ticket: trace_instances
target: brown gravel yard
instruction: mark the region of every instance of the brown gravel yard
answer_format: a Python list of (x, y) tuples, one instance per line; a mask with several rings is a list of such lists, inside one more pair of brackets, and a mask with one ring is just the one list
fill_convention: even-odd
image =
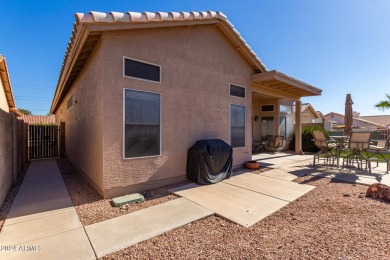
[[(245, 228), (216, 216), (212, 216), (195, 222), (107, 256), (103, 259), (197, 259), (201, 258), (268, 259), (390, 259), (390, 204), (382, 201), (369, 198), (359, 198), (360, 194), (366, 192), (368, 186), (357, 185), (329, 179), (310, 176), (304, 176), (294, 181), (316, 186), (317, 188), (275, 213), (249, 228)], [(83, 225), (88, 225), (135, 211), (177, 198), (167, 191), (171, 186), (144, 192), (146, 202), (131, 205), (125, 209), (119, 209), (111, 207), (110, 200), (104, 199), (98, 194), (66, 159), (58, 159), (57, 163), (67, 186), (72, 200)], [(183, 182), (174, 186), (184, 185)]]
[[(227, 221), (217, 216), (213, 216), (187, 225), (118, 252), (108, 255), (103, 259), (197, 259), (201, 258), (234, 259), (390, 259), (390, 204), (377, 200), (358, 197), (360, 193), (367, 191), (367, 186), (351, 184), (318, 177), (306, 176), (295, 180), (298, 182), (316, 186), (317, 188), (248, 229)], [(349, 197), (344, 197), (344, 193), (348, 193)]]
[(141, 203), (137, 203), (119, 208), (113, 207), (111, 205), (111, 199), (105, 199), (97, 193), (95, 189), (91, 186), (85, 178), (79, 174), (75, 167), (65, 158), (57, 159), (57, 164), (68, 190), (70, 197), (82, 224), (85, 226), (89, 225), (136, 211), (142, 209), (149, 207), (171, 200), (178, 198), (169, 192), (168, 189), (186, 184), (189, 182), (184, 182), (152, 190), (147, 191), (140, 193), (145, 196), (145, 201)]

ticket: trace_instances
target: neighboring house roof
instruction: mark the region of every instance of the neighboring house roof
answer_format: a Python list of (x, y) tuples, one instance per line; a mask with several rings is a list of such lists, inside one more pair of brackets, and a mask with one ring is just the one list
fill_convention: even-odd
[(390, 124), (390, 115), (376, 115), (372, 116), (361, 116), (358, 118), (372, 122), (386, 126), (389, 126)]
[(317, 112), (312, 106), (310, 103), (304, 103), (303, 102), (301, 111), (303, 112), (307, 109), (310, 110), (315, 117), (318, 118), (320, 117)]
[(12, 89), (9, 76), (5, 57), (1, 55), (0, 56), (0, 79), (2, 82), (8, 105), (10, 112), (12, 112), (18, 115), (21, 115), (21, 113), (16, 107), (15, 101), (13, 96)]
[[(113, 12), (108, 13), (92, 12), (88, 14), (80, 13), (75, 13), (76, 21), (73, 28), (72, 35), (68, 44), (60, 74), (50, 111), (54, 113), (81, 70), (97, 42), (100, 38), (102, 31), (113, 30), (121, 30), (143, 28), (151, 28), (173, 26), (188, 26), (210, 24), (216, 25), (227, 37), (234, 45), (237, 50), (250, 62), (257, 72), (264, 72), (268, 71), (266, 67), (240, 35), (222, 12), (206, 11), (208, 12), (159, 12), (155, 13), (147, 12), (142, 13), (130, 12), (123, 13)], [(100, 25), (104, 26), (103, 29)]]
[(23, 115), (17, 118), (24, 120), (24, 122), (30, 124), (30, 125), (41, 124), (51, 124), (55, 123), (55, 116), (53, 115), (48, 116), (30, 115)]
[(320, 111), (316, 111), (319, 116), (325, 121), (326, 119), (322, 112)]
[[(320, 116), (318, 113), (313, 107), (310, 103), (302, 103), (301, 108), (301, 112), (303, 112), (307, 109), (311, 111), (313, 115), (317, 118), (321, 117)], [(293, 112), (295, 112), (295, 104), (293, 107)]]
[[(359, 121), (364, 123), (373, 125), (379, 127), (385, 127), (387, 126), (379, 123), (374, 122), (364, 119), (361, 118), (363, 117), (353, 117), (354, 122), (355, 121)], [(337, 115), (343, 117), (344, 117), (344, 115), (339, 113), (333, 112), (329, 113), (324, 116), (329, 120), (333, 119), (331, 117), (332, 113), (333, 115)]]

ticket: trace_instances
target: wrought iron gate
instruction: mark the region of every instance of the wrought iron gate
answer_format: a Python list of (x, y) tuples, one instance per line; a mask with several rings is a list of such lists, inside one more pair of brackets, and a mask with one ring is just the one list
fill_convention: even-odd
[(41, 126), (29, 125), (29, 136), (28, 140), (29, 148), (29, 159), (34, 159), (49, 158), (58, 157), (58, 126)]

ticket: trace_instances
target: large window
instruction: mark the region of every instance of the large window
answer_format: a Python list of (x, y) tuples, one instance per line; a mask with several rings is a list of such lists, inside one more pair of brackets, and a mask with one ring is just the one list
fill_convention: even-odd
[(124, 98), (125, 105), (124, 126), (124, 158), (131, 158), (160, 155), (161, 146), (160, 133), (161, 129), (160, 124), (160, 110), (161, 98), (160, 94), (154, 93), (144, 92), (133, 90), (125, 89)]
[(128, 58), (124, 58), (124, 76), (141, 79), (156, 82), (160, 82), (160, 66)]
[(245, 106), (235, 105), (231, 104), (230, 107), (230, 125), (231, 139), (231, 143), (232, 147), (236, 148), (237, 147), (245, 147)]

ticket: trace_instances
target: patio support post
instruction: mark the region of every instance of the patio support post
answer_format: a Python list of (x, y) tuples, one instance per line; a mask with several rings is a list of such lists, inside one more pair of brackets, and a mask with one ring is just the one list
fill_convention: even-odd
[(300, 154), (302, 149), (302, 134), (301, 115), (301, 111), (302, 101), (298, 100), (295, 103), (295, 152), (298, 154)]

